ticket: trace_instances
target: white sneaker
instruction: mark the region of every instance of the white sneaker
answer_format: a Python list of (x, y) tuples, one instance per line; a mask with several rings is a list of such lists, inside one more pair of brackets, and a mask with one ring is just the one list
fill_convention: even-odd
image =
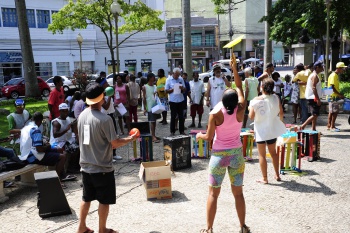
[(117, 156), (113, 156), (113, 159), (118, 160), (122, 160), (123, 158), (121, 156), (115, 155)]

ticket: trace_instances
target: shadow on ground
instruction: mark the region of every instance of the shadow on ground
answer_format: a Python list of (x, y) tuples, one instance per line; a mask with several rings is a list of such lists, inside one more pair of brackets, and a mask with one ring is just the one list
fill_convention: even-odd
[(308, 185), (304, 184), (298, 183), (294, 180), (288, 181), (282, 181), (281, 183), (275, 184), (271, 184), (269, 185), (282, 187), (284, 188), (291, 191), (305, 193), (322, 193), (327, 196), (335, 195), (337, 193), (331, 189), (327, 186), (313, 178), (309, 179), (315, 182), (315, 186)]

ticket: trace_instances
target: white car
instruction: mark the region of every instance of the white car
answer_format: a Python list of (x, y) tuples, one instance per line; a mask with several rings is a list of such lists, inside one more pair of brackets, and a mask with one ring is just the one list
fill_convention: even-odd
[[(71, 80), (65, 76), (61, 76), (63, 79), (63, 89), (66, 93), (67, 92), (71, 89), (76, 89), (77, 87), (73, 84), (72, 80)], [(53, 77), (52, 77), (50, 78), (45, 82), (49, 85), (49, 86), (51, 90), (55, 88), (55, 86), (53, 82)]]
[[(210, 70), (207, 72), (199, 74), (199, 80), (201, 80), (205, 83), (207, 83), (209, 79), (209, 78), (213, 76), (213, 72), (214, 71)], [(225, 75), (226, 77), (227, 75), (231, 76), (232, 74), (230, 70), (226, 68), (221, 68), (221, 73)]]

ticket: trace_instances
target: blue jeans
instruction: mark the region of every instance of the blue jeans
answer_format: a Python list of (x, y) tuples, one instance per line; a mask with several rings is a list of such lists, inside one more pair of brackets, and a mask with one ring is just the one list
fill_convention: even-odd
[(22, 161), (18, 158), (13, 150), (14, 149), (10, 149), (6, 148), (0, 146), (0, 157), (5, 157), (10, 160), (17, 162), (21, 162)]
[(308, 109), (308, 100), (306, 99), (300, 99), (300, 100), (299, 104), (300, 102), (301, 112), (301, 122), (303, 123), (307, 120), (309, 116)]

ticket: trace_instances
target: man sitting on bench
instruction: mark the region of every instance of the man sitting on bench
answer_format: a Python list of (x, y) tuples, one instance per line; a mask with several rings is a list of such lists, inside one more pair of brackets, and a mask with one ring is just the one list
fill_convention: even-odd
[(66, 154), (66, 158), (65, 171), (72, 173), (80, 173), (80, 167), (79, 162), (80, 154), (79, 145), (76, 138), (78, 135), (76, 120), (72, 121), (68, 116), (69, 112), (69, 106), (65, 103), (61, 103), (59, 106), (59, 117), (52, 120), (51, 124), (50, 139), (50, 143), (53, 148), (61, 149), (65, 150)]
[(31, 117), (30, 113), (25, 109), (25, 104), (24, 100), (20, 99), (16, 99), (14, 103), (14, 104), (16, 108), (15, 112), (12, 113), (7, 116), (7, 118), (9, 125), (9, 132), (10, 134), (15, 136), (15, 138), (19, 138), (20, 133), (22, 128), (23, 128), (30, 119)]
[[(43, 119), (43, 115), (39, 112), (35, 112), (33, 115), (33, 122), (22, 130), (21, 137), (28, 136), (27, 142), (28, 141), (25, 145), (21, 145), (21, 155), (20, 159), (25, 160), (30, 164), (36, 164), (48, 166), (56, 166), (56, 171), (61, 181), (65, 181), (67, 177), (64, 171), (64, 166), (66, 159), (66, 155), (63, 149), (53, 149), (48, 141), (44, 139), (42, 133), (39, 128), (42, 123)], [(27, 133), (29, 130), (29, 135), (23, 135), (25, 131)]]

